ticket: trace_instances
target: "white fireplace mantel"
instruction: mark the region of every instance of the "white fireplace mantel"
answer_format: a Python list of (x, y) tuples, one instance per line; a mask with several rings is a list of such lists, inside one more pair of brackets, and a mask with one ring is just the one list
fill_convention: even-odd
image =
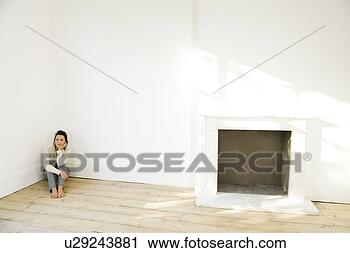
[(293, 164), (290, 166), (288, 190), (288, 195), (279, 196), (235, 193), (225, 193), (217, 192), (217, 185), (218, 175), (217, 171), (218, 151), (218, 129), (241, 130), (284, 130), (291, 131), (291, 155), (292, 159), (295, 152), (306, 153), (306, 148), (308, 123), (309, 119), (303, 118), (256, 117), (229, 117), (201, 115), (201, 152), (205, 153), (215, 168), (217, 172), (197, 172), (195, 180), (196, 204), (199, 206), (236, 209), (294, 213), (300, 213), (317, 214), (318, 210), (307, 197), (307, 189), (306, 185), (307, 171), (307, 161), (302, 160), (302, 168), (301, 172), (295, 172)]

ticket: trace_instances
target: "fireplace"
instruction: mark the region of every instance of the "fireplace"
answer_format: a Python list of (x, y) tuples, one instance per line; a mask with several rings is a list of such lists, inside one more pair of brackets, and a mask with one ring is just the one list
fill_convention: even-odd
[(289, 165), (281, 161), (288, 161), (290, 154), (290, 149), (291, 131), (263, 130), (236, 130), (218, 129), (218, 175), (217, 186), (218, 192), (229, 192), (247, 194), (282, 195), (288, 195)]
[[(312, 203), (308, 197), (308, 188), (306, 182), (310, 182), (310, 175), (307, 169), (307, 161), (301, 160), (301, 170), (297, 170), (294, 162), (296, 154), (302, 154), (306, 152), (307, 146), (312, 140), (308, 135), (308, 129), (309, 119), (299, 118), (257, 117), (240, 117), (201, 115), (200, 134), (198, 140), (198, 152), (204, 152), (216, 171), (197, 172), (195, 179), (196, 204), (199, 206), (221, 208), (278, 212), (297, 213), (317, 214), (318, 210)], [(253, 166), (254, 173), (245, 166), (251, 166), (250, 159), (258, 152), (280, 154), (279, 158), (285, 161), (290, 159), (290, 163), (282, 163), (264, 158), (255, 160), (258, 166)], [(247, 157), (248, 164), (243, 165), (243, 174), (238, 173), (239, 171), (233, 169), (232, 163), (237, 164), (237, 161), (232, 162), (232, 153), (237, 153)], [(270, 168), (270, 173), (266, 173), (266, 168)], [(262, 169), (263, 174), (256, 170)]]

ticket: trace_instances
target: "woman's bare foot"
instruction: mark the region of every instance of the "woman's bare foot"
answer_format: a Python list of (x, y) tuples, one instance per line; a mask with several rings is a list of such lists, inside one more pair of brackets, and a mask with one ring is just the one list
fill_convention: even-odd
[(56, 187), (55, 187), (51, 189), (51, 198), (57, 198), (58, 197), (58, 193)]
[(61, 186), (58, 186), (58, 198), (63, 198), (65, 195), (63, 190), (63, 186), (59, 185)]

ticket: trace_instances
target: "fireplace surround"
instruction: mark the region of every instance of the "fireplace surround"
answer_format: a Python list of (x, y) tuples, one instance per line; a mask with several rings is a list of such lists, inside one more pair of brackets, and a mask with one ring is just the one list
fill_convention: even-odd
[(288, 159), (293, 160), (295, 152), (306, 154), (306, 147), (308, 119), (296, 118), (264, 117), (230, 117), (203, 115), (201, 119), (201, 131), (200, 146), (201, 152), (205, 153), (215, 168), (217, 172), (197, 172), (195, 178), (196, 204), (200, 206), (244, 210), (251, 210), (294, 213), (318, 214), (318, 210), (308, 198), (306, 185), (307, 169), (307, 161), (301, 159), (301, 171), (296, 170), (294, 165), (284, 166), (281, 174), (263, 175), (247, 175), (239, 176), (235, 173), (220, 175), (223, 166), (219, 159), (220, 153), (229, 151), (244, 152), (249, 156), (254, 150), (277, 151), (284, 153)]

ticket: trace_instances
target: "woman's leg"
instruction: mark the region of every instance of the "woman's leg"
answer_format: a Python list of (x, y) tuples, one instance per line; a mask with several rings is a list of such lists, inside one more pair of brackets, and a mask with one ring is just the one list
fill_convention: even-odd
[[(65, 181), (60, 175), (58, 178), (58, 197), (64, 197), (64, 185)], [(64, 165), (65, 166), (61, 166), (59, 169), (66, 172), (68, 176), (70, 172), (70, 171), (68, 167)]]
[(48, 183), (48, 187), (49, 191), (53, 194), (51, 196), (54, 198), (58, 197), (57, 196), (57, 187), (56, 189), (58, 182), (58, 176), (56, 174), (49, 172), (47, 172), (46, 175), (47, 175)]

